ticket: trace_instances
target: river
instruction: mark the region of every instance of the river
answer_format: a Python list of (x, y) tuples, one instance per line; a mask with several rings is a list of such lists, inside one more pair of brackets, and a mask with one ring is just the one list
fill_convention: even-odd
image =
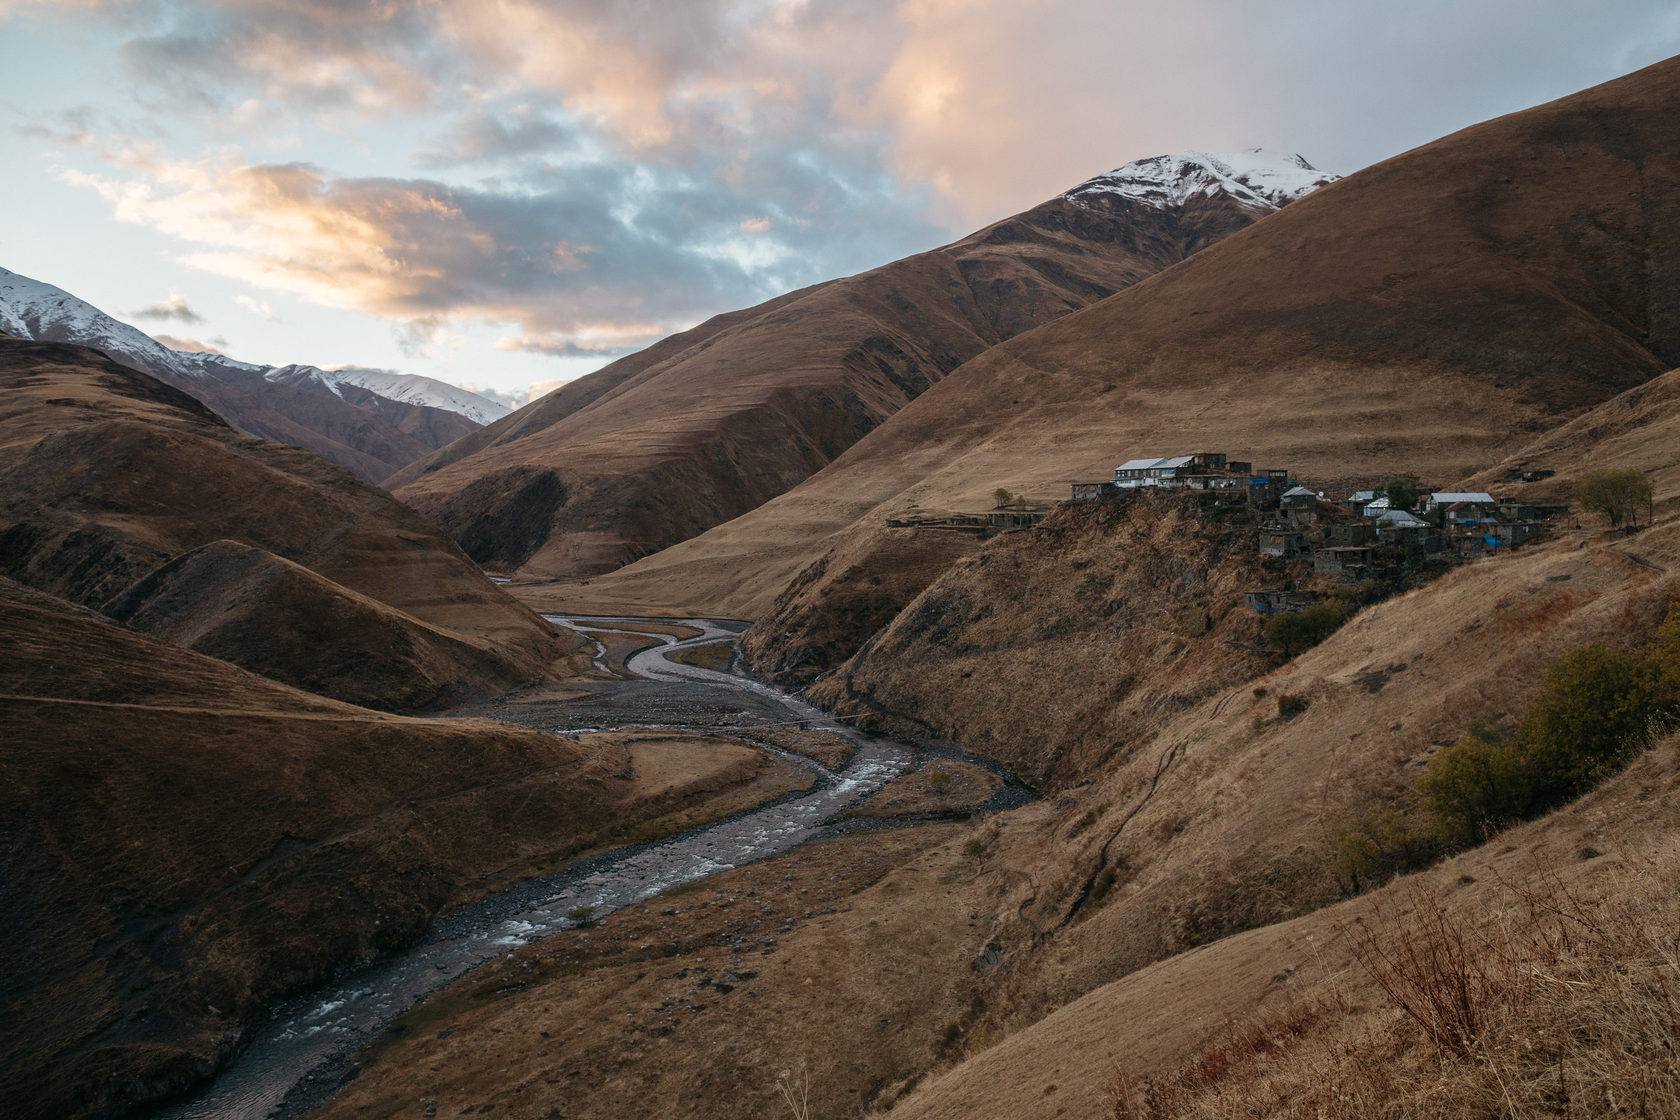
[[(577, 631), (596, 645), (598, 665), (605, 669), (605, 649), (594, 635), (630, 632), (640, 622), (698, 629), (699, 637), (648, 635), (659, 643), (630, 656), (625, 666), (642, 692), (628, 707), (649, 709), (668, 724), (698, 697), (711, 694), (729, 710), (752, 707), (759, 721), (798, 725), (846, 736), (855, 751), (838, 773), (802, 757), (790, 756), (818, 774), (815, 789), (655, 843), (616, 850), (584, 861), (555, 876), (527, 883), (442, 920), (421, 944), (349, 972), (329, 988), (281, 1003), (253, 1029), (244, 1051), (195, 1097), (152, 1114), (170, 1120), (264, 1120), (299, 1116), (326, 1100), (354, 1074), (353, 1056), (403, 1012), (480, 964), (530, 942), (641, 901), (677, 885), (784, 852), (819, 835), (836, 815), (911, 768), (918, 752), (909, 746), (843, 725), (816, 708), (757, 681), (672, 660), (671, 655), (692, 647), (739, 638), (739, 625), (713, 620), (652, 620), (545, 615), (551, 622)], [(717, 722), (699, 721), (694, 730), (716, 729)], [(620, 696), (635, 689), (605, 688)]]

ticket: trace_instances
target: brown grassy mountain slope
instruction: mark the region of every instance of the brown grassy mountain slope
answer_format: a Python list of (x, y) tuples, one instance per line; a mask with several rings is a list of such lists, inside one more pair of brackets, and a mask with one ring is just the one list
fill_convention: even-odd
[[(1521, 712), (1551, 656), (1582, 642), (1601, 639), (1635, 648), (1680, 589), (1680, 522), (1670, 519), (1632, 539), (1592, 533), (1467, 567), (1418, 591), (1368, 609), (1308, 655), (1174, 709), (1156, 733), (1119, 751), (1097, 778), (923, 847), (883, 832), (861, 857), (818, 845), (612, 916), (612, 937), (566, 935), (527, 948), (418, 1010), (401, 1039), (389, 1039), (327, 1116), (389, 1115), (417, 1099), (438, 1101), (438, 1110), (609, 1117), (673, 1112), (709, 1119), (775, 1112), (778, 1071), (809, 1072), (815, 1116), (836, 1119), (927, 1094), (933, 1116), (1093, 1116), (1115, 1068), (1152, 1073), (1198, 1053), (1226, 1024), (1317, 993), (1302, 990), (1349, 959), (1327, 936), (1360, 909), (1317, 911), (1344, 898), (1327, 832), (1352, 808), (1400, 799), (1432, 752), (1476, 719)], [(1473, 917), (1498, 901), (1498, 875), (1518, 882), (1526, 861), (1637, 889), (1647, 854), (1674, 851), (1673, 753), (1665, 754), (1583, 803), (1485, 851), (1486, 860), (1463, 857), (1432, 877), (1448, 904)], [(1021, 750), (1079, 713), (1077, 687), (1092, 682), (1097, 661), (1060, 666), (1064, 707), (1036, 705)], [(1364, 988), (1348, 992), (1349, 1027), (1389, 1028)], [(1216, 630), (1187, 640), (1177, 665), (1218, 658), (1228, 636)], [(969, 699), (994, 714), (1019, 699), (977, 674)], [(1286, 721), (1276, 714), (1279, 693), (1305, 694), (1308, 710)], [(772, 943), (753, 936), (751, 919), (768, 913), (780, 924)], [(1026, 1047), (1009, 1066), (993, 1064), (1014, 1045)], [(863, 864), (893, 854), (891, 870)]]
[(882, 526), (853, 533), (799, 574), (744, 637), (741, 654), (753, 672), (786, 687), (802, 687), (850, 657), (867, 638), (889, 624), (899, 611), (959, 559), (978, 550), (991, 535), (990, 530), (959, 528), (926, 529)]
[(1671, 123), (1680, 106), (1680, 60), (1672, 60), (1559, 101), (1478, 125), (1338, 181), (1147, 281), (993, 348), (951, 375), (803, 485), (736, 520), (583, 588), (563, 585), (530, 600), (673, 605), (742, 617), (760, 617), (790, 581), (852, 527), (910, 507), (985, 509), (995, 486), (1046, 498), (1065, 496), (1068, 480), (1105, 476), (1125, 457), (1208, 449), (1295, 469), (1318, 482), (1397, 471), (1456, 478), (1494, 464), (1555, 423), (1675, 366), (1680, 359), (1680, 136)]
[(674, 782), (667, 766), (649, 782), (634, 755), (612, 736), (562, 737), (480, 720), (400, 718), (322, 699), (126, 630), (90, 612), (0, 578), (0, 727), (0, 961), (0, 1087), (7, 1116), (57, 1119), (98, 1115), (172, 1092), (211, 1072), (269, 1000), (329, 976), (333, 969), (413, 939), (439, 911), (542, 872), (605, 840), (624, 819), (646, 820), (693, 801), (746, 750), (727, 744), (713, 763), (704, 742), (690, 741), (698, 775)]
[[(904, 661), (868, 666), (890, 699), (919, 697), (934, 677), (942, 729), (1011, 728), (1011, 742), (985, 741), (1016, 761), (1086, 743), (1109, 755), (1086, 781), (943, 838), (878, 832), (863, 854), (817, 844), (612, 916), (615, 936), (565, 935), (525, 948), (413, 1012), (406, 1032), (378, 1046), (359, 1079), (323, 1111), (332, 1118), (391, 1114), (419, 1099), (444, 1110), (600, 1117), (669, 1113), (718, 1118), (776, 1111), (778, 1071), (810, 1081), (813, 1116), (836, 1119), (886, 1107), (937, 1117), (1103, 1116), (1114, 1074), (1168, 1074), (1227, 1036), (1306, 1003), (1314, 1009), (1299, 1037), (1316, 1062), (1295, 1083), (1319, 1094), (1379, 1070), (1409, 1103), (1386, 1115), (1436, 1115), (1430, 1094), (1517, 1064), (1542, 1065), (1567, 1041), (1572, 1064), (1607, 1024), (1564, 1008), (1562, 1037), (1495, 1028), (1469, 1059), (1442, 1062), (1355, 969), (1344, 933), (1355, 921), (1410, 935), (1431, 904), (1498, 944), (1526, 945), (1552, 905), (1591, 959), (1567, 962), (1577, 993), (1610, 991), (1649, 960), (1602, 954), (1591, 911), (1553, 888), (1653, 910), (1673, 967), (1675, 746), (1672, 739), (1586, 799), (1369, 899), (1345, 900), (1333, 833), (1358, 811), (1406, 805), (1423, 764), (1475, 721), (1519, 716), (1555, 655), (1592, 640), (1636, 651), (1680, 593), (1680, 476), (1657, 474), (1659, 522), (1633, 536), (1588, 527), (1472, 565), (1364, 610), (1319, 646), (1290, 661), (1249, 663), (1235, 615), (1202, 629), (1178, 608), (1229, 590), (1242, 558), (1164, 499), (1140, 519), (1108, 520), (1100, 507), (1074, 510), (1046, 531), (1005, 535), (957, 566), (904, 613), (939, 616), (913, 634), (890, 627), (878, 645), (901, 642)], [(1635, 431), (1621, 429), (1596, 458), (1609, 467), (1645, 453)], [(1356, 1103), (1321, 1100), (1295, 1114), (1373, 1115), (1366, 1082)], [(1563, 992), (1544, 958), (1517, 974), (1526, 991)], [(786, 920), (773, 939), (754, 935), (751, 922), (765, 913)], [(1291, 1115), (1287, 1108), (1233, 1107), (1197, 1115)], [(1649, 407), (1642, 423), (1660, 435), (1676, 410)], [(1660, 1080), (1673, 1053), (1659, 1048), (1645, 1065)], [(1306, 709), (1285, 719), (1277, 699), (1302, 696)], [(1656, 1021), (1658, 1046), (1672, 1044), (1672, 1019)], [(1379, 916), (1388, 906), (1411, 907), (1395, 927)], [(1498, 1096), (1461, 1116), (1500, 1114)], [(1033, 661), (1038, 642), (1050, 642), (1053, 666)], [(1539, 889), (1538, 915), (1516, 892)], [(943, 594), (960, 610), (924, 610)], [(1106, 614), (1111, 590), (1130, 600)]]
[[(1423, 873), (1336, 906), (1199, 947), (1115, 980), (925, 1082), (893, 1111), (920, 1120), (984, 1117), (1000, 1120), (1052, 1120), (1057, 1116), (1190, 1118), (1333, 1116), (1463, 1118), (1492, 1115), (1674, 1115), (1675, 1068), (1667, 1047), (1678, 1011), (1673, 940), (1680, 873), (1672, 799), (1680, 792), (1679, 744), (1672, 738), (1582, 800)], [(1378, 959), (1364, 944), (1391, 952), (1443, 950), (1431, 985), (1428, 969), (1397, 971), (1397, 992), (1428, 1016), (1427, 994), (1449, 1015), (1460, 1005), (1468, 1014), (1470, 1052), (1435, 1042), (1379, 985), (1364, 962)], [(1117, 1111), (1114, 1093), (1123, 1075), (1139, 1088), (1152, 1076), (1169, 1082), (1158, 1110)], [(1180, 1096), (1169, 1079), (1207, 1059), (1201, 1075), (1184, 1078)], [(1423, 936), (1438, 919), (1449, 937)]]
[(1006, 763), (1034, 786), (1061, 786), (1099, 774), (1117, 758), (1127, 756), (1187, 706), (1269, 670), (1274, 661), (1255, 612), (1239, 609), (1243, 590), (1273, 584), (1256, 550), (1254, 528), (1229, 527), (1199, 514), (1192, 498), (1144, 499), (1126, 508), (1108, 503), (1066, 509), (1030, 533), (1007, 533), (951, 567), (867, 642), (862, 652), (810, 687), (811, 700), (871, 725), (948, 742)]
[[(1536, 502), (1568, 501), (1574, 485), (1585, 474), (1608, 464), (1641, 469), (1652, 482), (1655, 491), (1672, 501), (1680, 492), (1680, 390), (1680, 369), (1672, 371), (1627, 391), (1534, 440), (1502, 461), (1468, 480), (1467, 489), (1497, 488)], [(1550, 473), (1536, 482), (1519, 482), (1526, 475)]]
[[(331, 582), (417, 620), (407, 633), (432, 648), (415, 650), (415, 677), (443, 673), (476, 690), (501, 691), (539, 676), (575, 643), (557, 637), (546, 624), (497, 589), (434, 525), (384, 494), (307, 452), (241, 436), (188, 396), (80, 347), (0, 339), (0, 573), (85, 605), (102, 608), (140, 579), (184, 553), (221, 539), (260, 549), (309, 569), (321, 580), (306, 598), (327, 607)], [(325, 686), (306, 664), (291, 670), (267, 660), (264, 670)], [(326, 640), (339, 614), (315, 612), (317, 638)], [(386, 677), (395, 688), (387, 704), (407, 688), (397, 672)], [(359, 623), (345, 614), (346, 635), (353, 647)], [(202, 580), (212, 566), (205, 557), (195, 569)]]
[(808, 477), (965, 361), (1000, 341), (1135, 283), (1253, 221), (1261, 211), (1219, 193), (1164, 209), (1111, 196), (1080, 204), (1061, 197), (950, 245), (850, 278), (823, 284), (714, 320), (580, 380), (393, 477), (389, 483), (403, 499), (437, 520), (480, 562), (552, 576), (609, 571), (751, 509)]
[[(1174, 629), (1176, 596), (1124, 573), (1125, 609), (1102, 621), (1083, 575), (1100, 574), (1087, 539), (1062, 529), (1008, 537), (958, 565), (905, 610), (864, 653), (811, 691), (832, 689), (866, 699), (872, 709), (919, 720), (962, 744), (1007, 758), (1030, 775), (1036, 762), (1055, 784), (1093, 780), (1058, 800), (1056, 820), (1001, 833), (999, 843), (1058, 853), (1032, 881), (1012, 942), (1022, 956), (995, 1001), (994, 1027), (1022, 1024), (1118, 975), (1242, 929), (1296, 915), (1338, 897), (1333, 832), (1369, 809), (1407, 804), (1418, 774), (1435, 749), (1458, 738), (1472, 722), (1518, 719), (1552, 658), (1597, 640), (1636, 652), (1680, 593), (1680, 521), (1673, 512), (1678, 478), (1659, 476), (1659, 521), (1632, 538), (1590, 525), (1503, 557), (1464, 566), (1415, 590), (1364, 609), (1324, 643), (1268, 672), (1245, 678), (1225, 622), (1196, 637)], [(1179, 588), (1219, 590), (1217, 582), (1134, 533), (1109, 558), (1128, 569), (1144, 560)], [(1279, 700), (1286, 695), (1306, 709), (1290, 715)], [(1652, 430), (1663, 430), (1671, 416), (1653, 411)], [(1597, 460), (1621, 466), (1613, 444)]]
[(223, 539), (184, 553), (149, 574), (105, 607), (108, 616), (165, 642), (237, 664), (262, 675), (346, 702), (410, 711), (444, 707), (457, 700), (495, 694), (508, 688), (508, 663), (488, 648), (481, 648), (262, 549)]

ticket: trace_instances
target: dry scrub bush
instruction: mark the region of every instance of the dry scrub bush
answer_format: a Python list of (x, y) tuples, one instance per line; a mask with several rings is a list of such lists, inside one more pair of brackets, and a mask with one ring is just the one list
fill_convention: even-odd
[(789, 1110), (794, 1120), (810, 1120), (813, 1113), (810, 1097), (809, 1072), (802, 1061), (796, 1080), (794, 1071), (787, 1069), (782, 1070), (776, 1079), (776, 1089)]
[(1419, 890), (1350, 932), (1356, 954), (1386, 999), (1386, 1007), (1339, 1031), (1312, 1018), (1297, 1032), (1300, 1010), (1214, 1046), (1175, 1074), (1141, 1080), (1117, 1078), (1109, 1102), (1113, 1120), (1226, 1120), (1231, 1117), (1350, 1117), (1463, 1119), (1490, 1117), (1680, 1117), (1680, 877), (1644, 867), (1621, 885), (1610, 901), (1588, 902), (1552, 881), (1510, 890), (1507, 906), (1487, 925), (1471, 925)]

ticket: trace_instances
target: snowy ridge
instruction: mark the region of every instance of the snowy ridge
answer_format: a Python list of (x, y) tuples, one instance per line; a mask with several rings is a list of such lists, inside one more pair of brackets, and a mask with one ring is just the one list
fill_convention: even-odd
[(28, 340), (74, 343), (100, 350), (112, 359), (148, 372), (166, 370), (192, 379), (205, 376), (200, 355), (182, 355), (163, 346), (142, 331), (117, 320), (55, 286), (0, 268), (0, 330)]
[(507, 407), (464, 389), (430, 378), (365, 367), (346, 366), (332, 369), (307, 367), (322, 384), (342, 397), (344, 385), (352, 385), (403, 404), (424, 405), (456, 412), (481, 425), (486, 425), (512, 412)]
[(1299, 155), (1280, 156), (1257, 148), (1234, 154), (1191, 152), (1140, 159), (1082, 184), (1062, 196), (1082, 206), (1101, 196), (1112, 195), (1159, 207), (1182, 205), (1192, 197), (1223, 192), (1243, 205), (1273, 211), (1341, 177), (1317, 170)]
[(482, 426), (510, 413), (504, 406), (461, 388), (426, 377), (353, 367), (332, 371), (297, 365), (280, 367), (253, 365), (213, 353), (178, 351), (166, 347), (142, 331), (116, 319), (58, 287), (0, 268), (0, 331), (29, 340), (71, 343), (99, 350), (116, 361), (155, 376), (197, 380), (229, 374), (256, 375), (271, 381), (312, 379), (342, 399), (344, 385), (354, 385), (400, 404), (428, 406), (456, 413)]

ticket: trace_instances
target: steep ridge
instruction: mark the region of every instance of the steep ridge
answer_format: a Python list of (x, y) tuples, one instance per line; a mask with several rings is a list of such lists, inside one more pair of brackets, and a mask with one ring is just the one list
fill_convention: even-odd
[[(256, 606), (241, 597), (261, 587), (265, 607), (298, 622), (308, 617), (315, 642), (288, 646), (296, 661), (262, 654), (263, 672), (371, 703), (402, 706), (441, 699), (451, 678), (472, 692), (499, 692), (542, 676), (579, 642), (562, 637), (491, 583), (436, 527), (386, 495), (307, 452), (238, 435), (193, 398), (83, 347), (0, 339), (0, 574), (89, 607), (107, 610), (124, 591), (181, 555), (222, 540), (239, 546), (208, 551), (189, 564), (199, 591), (217, 587), (228, 613), (212, 618), (208, 601), (184, 605), (199, 632), (230, 626)], [(366, 675), (359, 655), (373, 632), (393, 626), (405, 636), (399, 647), (385, 646), (381, 672)], [(268, 569), (297, 564), (314, 575), (251, 581), (241, 549), (271, 553)], [(218, 645), (221, 655), (265, 647), (258, 631)], [(337, 683), (321, 675), (322, 664), (338, 665)], [(417, 682), (441, 682), (430, 699)]]
[(1262, 465), (1293, 468), (1318, 483), (1404, 471), (1451, 479), (1490, 466), (1557, 422), (1675, 366), (1680, 352), (1680, 139), (1669, 124), (1680, 105), (1680, 61), (1671, 60), (1579, 94), (1468, 129), (1338, 181), (1144, 283), (999, 345), (958, 370), (801, 486), (742, 517), (582, 588), (533, 589), (531, 601), (678, 605), (742, 617), (760, 617), (795, 576), (840, 540), (910, 508), (983, 510), (999, 485), (1038, 498), (1063, 498), (1070, 480), (1103, 477), (1128, 456), (1196, 449), (1224, 450)]
[(428, 378), (361, 369), (327, 371), (311, 366), (260, 367), (212, 353), (174, 350), (55, 286), (0, 268), (0, 330), (20, 338), (88, 346), (129, 367), (151, 375), (207, 404), (221, 417), (248, 434), (306, 448), (377, 484), (397, 469), (507, 413), (505, 408), (477, 395)]
[(440, 521), (479, 562), (550, 576), (607, 572), (749, 510), (810, 476), (954, 369), (989, 347), (1159, 272), (1331, 178), (1294, 159), (1280, 162), (1261, 155), (1211, 157), (1197, 154), (1134, 170), (1133, 178), (1155, 178), (1173, 189), (1169, 199), (1107, 189), (1108, 176), (942, 248), (717, 319), (604, 369), (392, 478), (391, 483), (405, 501)]
[(0, 953), (0, 1090), (9, 1116), (39, 1120), (113, 1116), (180, 1091), (214, 1072), (270, 1001), (326, 979), (336, 969), (412, 941), (437, 914), (559, 865), (607, 839), (625, 819), (643, 820), (705, 799), (706, 764), (691, 783), (673, 782), (668, 771), (644, 779), (619, 736), (555, 736), (488, 720), (390, 717), (285, 687), (211, 658), (178, 649), (0, 577), (0, 624), (7, 650), (0, 662), (0, 747)]
[(188, 552), (159, 567), (104, 608), (109, 617), (169, 643), (227, 661), (267, 677), (349, 703), (411, 711), (446, 707), (453, 701), (495, 694), (508, 688), (508, 664), (499, 656), (264, 550), (223, 539)]

